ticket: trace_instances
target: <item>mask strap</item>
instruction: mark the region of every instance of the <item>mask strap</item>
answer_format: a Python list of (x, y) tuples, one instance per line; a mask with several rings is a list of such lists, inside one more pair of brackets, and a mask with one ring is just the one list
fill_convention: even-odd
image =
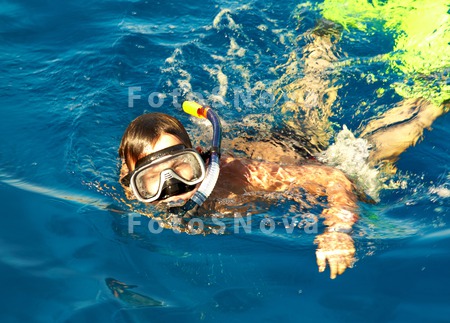
[(171, 146), (167, 148), (157, 151), (144, 157), (140, 159), (136, 162), (135, 169), (137, 169), (143, 165), (151, 162), (155, 160), (168, 155), (174, 152), (182, 150), (187, 148), (182, 144), (178, 144), (178, 145)]

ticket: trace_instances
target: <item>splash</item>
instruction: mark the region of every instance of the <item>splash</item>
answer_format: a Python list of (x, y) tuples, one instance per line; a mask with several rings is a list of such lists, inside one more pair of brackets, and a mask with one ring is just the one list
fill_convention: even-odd
[(448, 174), (446, 179), (444, 179), (444, 181), (440, 183), (437, 183), (437, 185), (429, 187), (429, 193), (438, 196), (438, 197), (443, 199), (446, 198), (450, 198), (450, 174)]
[(435, 194), (442, 198), (450, 198), (450, 189), (447, 188), (443, 186), (440, 186), (436, 187), (431, 187), (429, 190), (430, 193)]
[(360, 138), (355, 138), (354, 134), (344, 125), (342, 130), (338, 133), (335, 143), (329, 146), (327, 150), (322, 152), (317, 156), (318, 160), (326, 164), (337, 168), (343, 171), (348, 177), (354, 181), (358, 188), (362, 190), (373, 199), (377, 201), (379, 200), (379, 192), (382, 187), (379, 171), (371, 166), (368, 161), (370, 145), (368, 144), (367, 140)]

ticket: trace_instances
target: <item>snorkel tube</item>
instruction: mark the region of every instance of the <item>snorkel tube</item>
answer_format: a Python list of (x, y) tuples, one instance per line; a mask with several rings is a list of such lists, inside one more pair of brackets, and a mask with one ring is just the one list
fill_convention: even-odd
[(209, 107), (201, 105), (193, 101), (185, 101), (182, 105), (184, 112), (198, 118), (206, 118), (211, 122), (213, 129), (213, 135), (210, 153), (209, 164), (206, 171), (206, 177), (200, 185), (198, 189), (191, 198), (184, 206), (170, 209), (171, 214), (176, 212), (179, 216), (186, 217), (190, 217), (194, 216), (199, 208), (211, 194), (215, 186), (219, 176), (220, 168), (219, 164), (221, 139), (222, 134), (220, 121), (218, 115)]

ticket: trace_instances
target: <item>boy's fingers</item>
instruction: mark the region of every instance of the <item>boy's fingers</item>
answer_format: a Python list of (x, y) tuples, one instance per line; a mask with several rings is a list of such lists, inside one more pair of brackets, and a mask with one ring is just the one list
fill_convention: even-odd
[(317, 250), (316, 253), (317, 264), (319, 268), (319, 272), (323, 272), (325, 270), (326, 266), (326, 259), (325, 252), (324, 252), (321, 250)]
[(345, 270), (353, 265), (355, 250), (352, 239), (346, 235), (333, 233), (333, 234), (326, 233), (315, 238), (315, 243), (319, 245), (316, 253), (317, 264), (319, 268), (319, 272), (325, 271), (327, 262), (330, 268), (330, 278), (333, 279), (345, 272)]
[(346, 257), (346, 262), (347, 268), (351, 268), (353, 265), (354, 261), (354, 257), (355, 251), (352, 251), (351, 254)]
[(341, 259), (343, 260), (339, 262), (338, 271), (338, 275), (340, 275), (345, 271), (347, 267), (345, 259)]
[(338, 271), (338, 263), (337, 265), (336, 261), (332, 261), (328, 262), (330, 263), (330, 277), (331, 279), (335, 279), (337, 275)]

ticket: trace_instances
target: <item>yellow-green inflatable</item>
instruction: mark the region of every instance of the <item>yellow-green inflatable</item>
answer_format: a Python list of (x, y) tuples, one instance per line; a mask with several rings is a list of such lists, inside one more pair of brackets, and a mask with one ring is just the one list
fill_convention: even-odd
[(404, 74), (410, 81), (393, 85), (397, 93), (404, 97), (423, 97), (439, 105), (443, 102), (450, 99), (450, 86), (448, 76), (450, 72), (450, 0), (390, 0), (380, 1), (374, 0), (370, 1), (364, 0), (326, 0), (318, 6), (324, 18), (332, 21), (341, 24), (346, 32), (350, 32), (355, 29), (370, 33), (381, 30), (393, 35), (395, 44), (391, 52), (385, 56), (394, 72)]

